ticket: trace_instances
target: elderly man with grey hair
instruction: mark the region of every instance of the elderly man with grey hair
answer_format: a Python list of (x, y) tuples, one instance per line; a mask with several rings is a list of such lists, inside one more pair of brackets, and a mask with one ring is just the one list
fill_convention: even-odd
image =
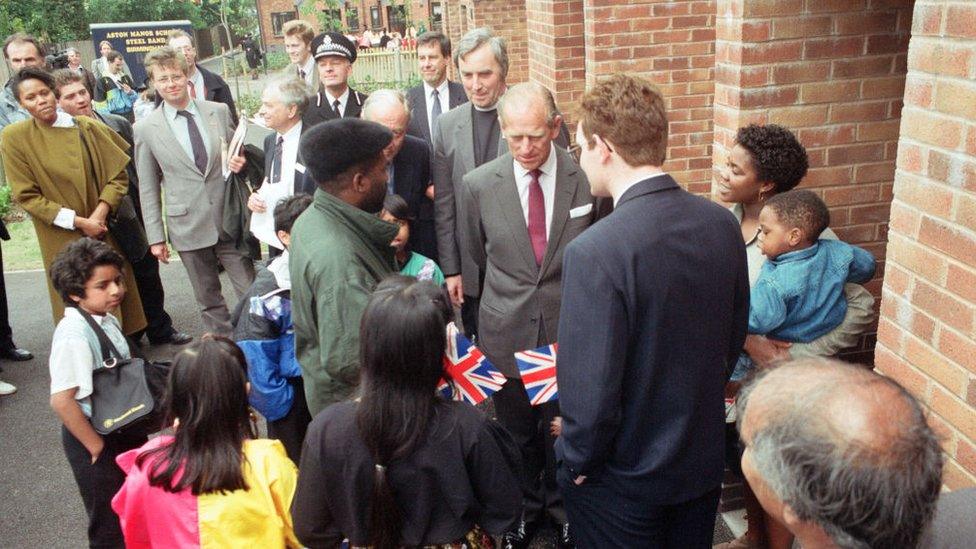
[[(297, 193), (314, 194), (316, 183), (306, 176), (306, 170), (299, 156), (299, 140), (306, 129), (301, 119), (309, 103), (307, 86), (304, 81), (291, 74), (272, 80), (262, 92), (261, 105), (258, 114), (263, 120), (266, 126), (275, 131), (265, 138), (263, 147), (265, 155), (265, 178), (261, 187), (270, 186), (253, 193), (248, 200), (248, 208), (253, 212), (261, 214), (269, 213), (276, 204), (268, 204), (264, 197), (273, 196), (279, 201)], [(282, 249), (276, 237), (273, 242), (268, 242), (271, 256), (279, 255)]]
[(430, 149), (422, 139), (407, 134), (411, 113), (405, 95), (398, 90), (382, 89), (371, 93), (362, 107), (362, 118), (386, 126), (393, 134), (393, 140), (384, 151), (389, 163), (387, 167), (388, 177), (387, 194), (397, 194), (406, 201), (411, 216), (409, 245), (412, 250), (437, 262), (437, 242), (434, 227), (434, 192), (430, 171)]
[(942, 479), (942, 456), (939, 442), (917, 400), (895, 381), (858, 366), (828, 359), (802, 359), (760, 372), (739, 394), (738, 405), (739, 428), (744, 450), (741, 468), (764, 509), (793, 533), (804, 547), (866, 549), (916, 548), (935, 511)]

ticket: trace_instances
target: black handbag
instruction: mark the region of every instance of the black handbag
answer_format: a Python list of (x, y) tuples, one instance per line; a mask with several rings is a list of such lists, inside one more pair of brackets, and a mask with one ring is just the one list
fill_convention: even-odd
[[(107, 220), (107, 228), (123, 255), (131, 263), (135, 263), (144, 258), (149, 251), (149, 245), (145, 231), (140, 221), (131, 197), (127, 193), (122, 198), (115, 210)], [(83, 132), (80, 131), (81, 139), (92, 166), (95, 164)]]
[(169, 363), (148, 361), (138, 357), (124, 358), (101, 327), (90, 314), (78, 308), (79, 312), (95, 333), (99, 341), (103, 367), (93, 370), (92, 416), (90, 421), (98, 434), (107, 435), (123, 428), (143, 428), (147, 434), (158, 430), (161, 413), (160, 408), (167, 378), (171, 367)]

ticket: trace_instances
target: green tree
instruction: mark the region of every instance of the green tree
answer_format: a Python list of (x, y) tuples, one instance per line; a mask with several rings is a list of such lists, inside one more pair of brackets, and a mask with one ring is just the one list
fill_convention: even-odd
[(84, 0), (16, 0), (12, 1), (2, 0), (0, 4), (0, 36), (7, 36), (15, 32), (24, 32), (34, 35), (46, 42), (60, 42), (77, 39), (82, 39), (88, 36), (87, 22), (84, 17), (76, 17), (75, 14), (84, 14)]
[(195, 28), (202, 28), (206, 26), (206, 22), (202, 16), (200, 7), (193, 3), (185, 0), (86, 0), (88, 23), (113, 23), (147, 21), (190, 20)]

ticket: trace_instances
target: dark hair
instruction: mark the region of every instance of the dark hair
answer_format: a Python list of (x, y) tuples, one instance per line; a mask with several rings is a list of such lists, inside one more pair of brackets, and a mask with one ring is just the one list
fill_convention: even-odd
[(378, 549), (390, 549), (400, 546), (401, 514), (385, 469), (394, 461), (409, 456), (421, 441), (436, 407), (443, 402), (436, 394), (437, 383), (444, 375), (443, 357), (446, 344), (446, 327), (454, 314), (446, 292), (429, 281), (418, 281), (411, 277), (393, 275), (380, 282), (370, 299), (362, 318), (360, 332), (361, 400), (357, 408), (357, 424), (363, 440), (375, 463), (373, 492), (368, 525), (368, 544)]
[(15, 99), (20, 100), (20, 86), (25, 82), (31, 80), (38, 80), (45, 84), (54, 94), (56, 91), (54, 78), (46, 71), (40, 68), (32, 67), (25, 67), (18, 71), (10, 80), (9, 87), (14, 93)]
[[(88, 86), (85, 78), (80, 74), (70, 69), (59, 69), (51, 72), (55, 85), (54, 89), (56, 97), (60, 98), (60, 91), (62, 87), (79, 82), (84, 84), (87, 90)], [(89, 94), (91, 94), (91, 90), (89, 88)]]
[(96, 268), (100, 266), (116, 266), (120, 271), (124, 271), (124, 258), (106, 242), (84, 237), (65, 246), (55, 257), (49, 269), (49, 274), (54, 288), (67, 306), (75, 306), (75, 301), (69, 296), (85, 297), (85, 284), (93, 275)]
[(45, 55), (45, 49), (35, 37), (26, 33), (18, 32), (7, 37), (3, 45), (3, 53), (5, 58), (9, 59), (8, 51), (7, 50), (9, 45), (16, 42), (29, 43), (35, 46), (38, 53), (42, 59)]
[(452, 51), (451, 46), (451, 40), (447, 36), (440, 32), (430, 31), (422, 34), (416, 38), (416, 42), (417, 46), (432, 44), (437, 44), (443, 57), (450, 59)]
[(829, 210), (823, 201), (814, 193), (808, 190), (793, 190), (780, 194), (776, 194), (769, 199), (765, 206), (775, 212), (781, 223), (790, 228), (796, 228), (800, 229), (805, 240), (809, 242), (816, 241), (829, 224), (830, 220)]
[(113, 62), (117, 60), (117, 59), (121, 59), (124, 57), (118, 51), (112, 50), (105, 55), (106, 60), (109, 62)]
[(410, 213), (408, 204), (400, 195), (394, 194), (388, 194), (385, 198), (383, 204), (383, 209), (395, 218), (399, 220), (411, 221), (413, 217)]
[(792, 132), (784, 127), (772, 124), (764, 125), (751, 124), (739, 129), (734, 142), (743, 147), (749, 154), (758, 178), (761, 182), (772, 182), (775, 186), (775, 193), (787, 192), (797, 186), (806, 174), (808, 169), (808, 157), (805, 149)]
[(221, 336), (206, 334), (195, 344), (179, 353), (174, 359), (164, 398), (165, 420), (168, 425), (177, 418), (179, 422), (172, 442), (140, 453), (136, 461), (138, 466), (151, 459), (148, 476), (150, 484), (174, 493), (190, 487), (194, 495), (248, 489), (243, 473), (243, 444), (246, 439), (257, 437), (251, 428), (246, 385), (247, 364), (243, 353), (231, 340)]
[(283, 231), (287, 233), (291, 232), (293, 224), (297, 219), (309, 206), (313, 200), (310, 195), (304, 193), (300, 193), (291, 196), (279, 202), (274, 208), (273, 213), (274, 227), (275, 231)]

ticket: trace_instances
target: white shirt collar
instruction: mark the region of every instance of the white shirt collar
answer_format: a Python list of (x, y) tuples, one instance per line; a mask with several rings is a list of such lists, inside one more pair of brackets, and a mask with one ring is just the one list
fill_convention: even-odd
[(52, 127), (63, 128), (71, 128), (76, 126), (76, 124), (73, 117), (66, 113), (58, 109), (57, 113), (57, 117), (55, 121), (52, 125)]
[(271, 261), (267, 268), (274, 276), (279, 289), (291, 289), (290, 275), (288, 262), (289, 252), (286, 248), (280, 256)]
[[(68, 306), (64, 308), (64, 317), (75, 317), (79, 319), (84, 319), (76, 306)], [(108, 322), (110, 317), (115, 318), (111, 313), (107, 313), (104, 315), (100, 315), (92, 313), (87, 313), (100, 325), (104, 325)]]
[[(179, 110), (168, 103), (164, 101), (162, 104), (164, 113), (170, 120), (177, 120)], [(191, 113), (195, 118), (199, 119), (199, 112), (192, 98), (185, 109), (181, 109)]]
[(346, 107), (350, 94), (350, 89), (348, 85), (342, 95), (338, 97), (333, 97), (327, 89), (323, 88), (324, 90), (323, 95), (328, 107), (332, 108), (334, 102), (338, 100), (340, 104), (339, 109), (341, 113), (345, 112)]
[(284, 138), (284, 142), (288, 142), (294, 139), (299, 139), (301, 135), (302, 123), (300, 118), (297, 123), (290, 129), (283, 134), (279, 133), (277, 135)]
[(616, 207), (620, 197), (624, 196), (628, 190), (637, 184), (649, 179), (667, 175), (666, 171), (661, 173), (652, 175), (642, 175), (638, 177), (634, 180), (628, 183), (622, 187), (619, 195), (614, 200), (614, 207)]
[[(449, 80), (445, 77), (441, 84), (436, 88), (438, 95), (442, 102), (442, 106), (444, 105), (443, 101), (449, 100)], [(423, 82), (425, 92), (425, 96), (429, 101), (435, 88), (431, 86), (426, 82)]]

